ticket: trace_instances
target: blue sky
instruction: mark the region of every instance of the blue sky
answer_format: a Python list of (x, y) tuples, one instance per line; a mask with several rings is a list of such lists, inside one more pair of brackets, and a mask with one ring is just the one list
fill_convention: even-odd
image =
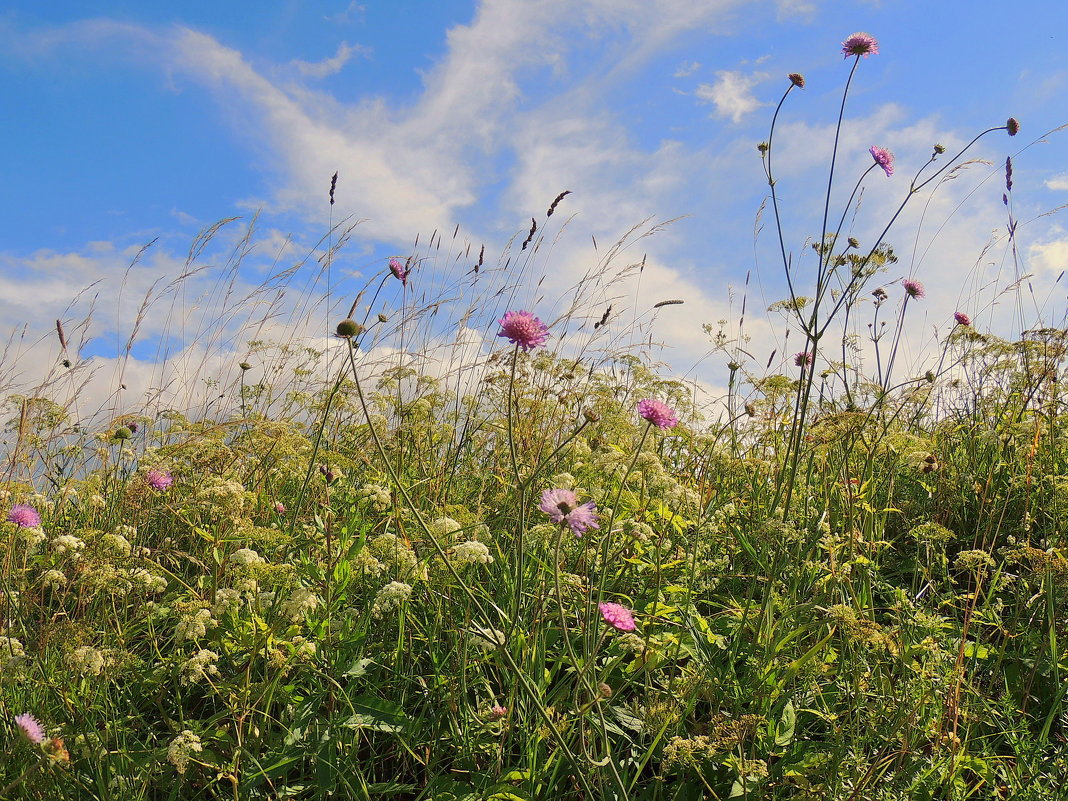
[[(511, 0), (358, 2), (8, 3), (0, 14), (0, 75), (8, 122), (1, 130), (6, 190), (0, 196), (0, 278), (6, 289), (0, 310), (7, 326), (28, 325), (27, 355), (59, 316), (85, 314), (86, 296), (67, 309), (81, 286), (100, 280), (83, 356), (106, 357), (122, 344), (142, 293), (158, 278), (179, 272), (195, 233), (220, 218), (259, 214), (254, 251), (241, 271), (251, 285), (280, 256), (280, 241), (311, 249), (331, 220), (325, 194), (332, 172), (340, 172), (334, 218), (363, 218), (339, 265), (350, 273), (373, 274), (390, 254), (407, 254), (414, 238), (458, 226), (493, 259), (564, 188), (571, 231), (531, 277), (562, 283), (592, 258), (589, 241), (612, 242), (645, 218), (685, 218), (640, 244), (649, 261), (642, 285), (629, 286), (615, 308), (644, 308), (671, 295), (687, 298), (686, 312), (662, 317), (655, 332), (667, 361), (680, 372), (701, 361), (701, 381), (718, 387), (724, 375), (700, 324), (738, 318), (737, 288), (752, 269), (749, 309), (758, 311), (785, 294), (769, 228), (754, 247), (754, 219), (767, 190), (756, 150), (791, 71), (805, 74), (807, 87), (791, 96), (781, 119), (779, 161), (788, 246), (800, 253), (817, 223), (832, 125), (850, 63), (841, 57), (840, 42), (853, 31), (870, 31), (880, 42), (880, 54), (861, 61), (848, 107), (839, 174), (853, 179), (870, 163), (869, 144), (896, 152), (899, 172), (869, 177), (854, 233), (870, 233), (895, 205), (935, 141), (952, 148), (1013, 114), (1023, 123), (1019, 137), (989, 134), (971, 155), (987, 160), (939, 190), (923, 217), (906, 215), (895, 245), (917, 255), (886, 280), (914, 272), (932, 289), (919, 329), (937, 328), (959, 306), (997, 328), (1011, 323), (990, 303), (1009, 278), (1004, 240), (984, 251), (1006, 214), (1001, 202), (1003, 159), (1015, 155), (1014, 203), (1022, 268), (1039, 282), (1034, 314), (1055, 324), (1064, 310), (1064, 294), (1053, 281), (1068, 262), (1068, 236), (1061, 216), (1038, 216), (1068, 201), (1068, 131), (1027, 148), (1041, 134), (1068, 122), (1068, 8), (1060, 2), (826, 2), (819, 0)], [(750, 349), (759, 360), (782, 344), (783, 319), (749, 322)], [(136, 355), (150, 363), (160, 329), (144, 324)], [(130, 273), (133, 252), (151, 239), (157, 242)], [(545, 294), (531, 288), (516, 298), (532, 304)]]

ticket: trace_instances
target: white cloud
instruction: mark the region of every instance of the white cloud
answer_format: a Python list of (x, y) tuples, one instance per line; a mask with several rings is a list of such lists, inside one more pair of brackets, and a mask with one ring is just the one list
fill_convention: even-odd
[(767, 73), (746, 74), (739, 71), (720, 70), (716, 72), (717, 79), (714, 84), (700, 84), (694, 92), (701, 101), (715, 104), (717, 116), (728, 117), (735, 123), (740, 122), (744, 116), (765, 105), (756, 99), (750, 90), (767, 78)]
[(370, 49), (360, 44), (350, 45), (346, 42), (342, 42), (334, 56), (318, 62), (307, 62), (299, 59), (293, 60), (292, 64), (302, 76), (314, 78), (324, 78), (337, 73), (345, 66), (354, 55), (366, 55), (370, 54)]
[(1051, 233), (1058, 237), (1048, 241), (1031, 244), (1028, 249), (1028, 264), (1031, 270), (1044, 272), (1057, 275), (1064, 271), (1068, 270), (1068, 237), (1064, 236), (1064, 230), (1057, 226)]
[(696, 72), (702, 65), (696, 61), (683, 61), (673, 74), (673, 77), (678, 78), (688, 77)]
[(1044, 182), (1047, 189), (1058, 191), (1068, 190), (1068, 172), (1051, 177)]

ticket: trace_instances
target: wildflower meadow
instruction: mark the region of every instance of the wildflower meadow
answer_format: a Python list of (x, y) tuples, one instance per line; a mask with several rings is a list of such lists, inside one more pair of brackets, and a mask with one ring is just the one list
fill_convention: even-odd
[[(905, 209), (970, 167), (975, 142), (1008, 151), (1025, 126), (1004, 114), (954, 150), (935, 143), (923, 164), (895, 162), (892, 142), (870, 143), (860, 175), (838, 164), (848, 102), (880, 44), (866, 32), (841, 43), (842, 82), (824, 193), (780, 178), (785, 123), (807, 84), (799, 72), (784, 77), (765, 140), (752, 146), (768, 180), (761, 235), (782, 260), (761, 266), (789, 288), (769, 312), (791, 330), (791, 348), (773, 361), (752, 355), (749, 340), (710, 329), (712, 357), (729, 366), (729, 385), (714, 399), (661, 364), (629, 315), (611, 315), (616, 288), (641, 272), (641, 240), (662, 228), (645, 222), (598, 248), (572, 286), (531, 288), (567, 228), (568, 186), (509, 241), (473, 247), (452, 231), (438, 232), (378, 265), (361, 292), (326, 302), (281, 265), (255, 297), (230, 296), (205, 341), (226, 357), (231, 382), (205, 368), (212, 402), (176, 409), (158, 398), (91, 411), (77, 403), (80, 371), (69, 320), (56, 323), (63, 354), (44, 382), (6, 398), (5, 471), (0, 487), (0, 799), (411, 799), (430, 801), (793, 799), (813, 801), (1054, 801), (1068, 796), (1068, 429), (1066, 319), (1022, 321), (1012, 339), (993, 335), (975, 322), (982, 298), (965, 298), (922, 353), (908, 348), (917, 308), (931, 301), (923, 279), (893, 247), (914, 234), (899, 224)], [(282, 287), (319, 312), (319, 338), (283, 341), (246, 334), (284, 310)], [(328, 272), (360, 229), (336, 220), (301, 269)], [(823, 214), (807, 241), (791, 242), (785, 223), (800, 193)], [(896, 212), (857, 231), (864, 193), (900, 197)], [(255, 223), (226, 220), (206, 230), (190, 250), (189, 274), (223, 228)], [(1006, 248), (1015, 254), (1011, 157), (1005, 161)], [(250, 321), (237, 341), (214, 336), (239, 315)], [(653, 317), (683, 300), (646, 303)]]

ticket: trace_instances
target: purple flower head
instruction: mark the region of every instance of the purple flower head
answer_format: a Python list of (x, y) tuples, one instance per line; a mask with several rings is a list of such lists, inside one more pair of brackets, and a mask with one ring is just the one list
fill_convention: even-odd
[(392, 256), (389, 260), (389, 269), (396, 278), (401, 281), (402, 285), (406, 287), (408, 275), (405, 262), (400, 259)]
[(174, 481), (172, 476), (169, 472), (153, 469), (148, 471), (145, 479), (147, 484), (156, 490), (161, 491), (168, 489), (173, 485)]
[(906, 294), (910, 298), (922, 299), (926, 296), (926, 292), (922, 283), (914, 279), (903, 279), (902, 284)]
[(664, 431), (677, 425), (679, 421), (675, 411), (659, 400), (651, 399), (645, 399), (638, 402), (637, 409), (640, 416)]
[(803, 89), (805, 85), (805, 80), (802, 74), (796, 73), (790, 73), (787, 78), (791, 81), (792, 85)]
[(804, 368), (813, 364), (814, 360), (813, 354), (807, 351), (802, 351), (794, 355), (794, 363), (796, 366)]
[(33, 743), (39, 745), (45, 740), (45, 733), (43, 727), (35, 717), (28, 713), (24, 713), (15, 717), (15, 722), (25, 737)]
[(509, 311), (499, 321), (501, 328), (497, 336), (505, 338), (527, 351), (545, 344), (549, 336), (548, 327), (530, 312), (522, 311)]
[(41, 526), (41, 517), (37, 510), (32, 506), (24, 504), (16, 504), (11, 507), (6, 520), (21, 528), (35, 528)]
[(1016, 118), (1010, 117), (1007, 121), (1005, 128), (1010, 136), (1014, 136), (1020, 131), (1020, 124)]
[(634, 631), (636, 627), (632, 611), (626, 607), (612, 602), (602, 602), (597, 606), (605, 622), (620, 631)]
[(894, 169), (893, 165), (894, 159), (893, 153), (886, 149), (872, 145), (869, 149), (869, 151), (875, 161), (875, 163), (883, 169), (888, 178), (893, 174)]
[(965, 313), (960, 311), (954, 312), (954, 319), (956, 323), (962, 326), (971, 326), (971, 318)]
[(878, 43), (874, 37), (867, 33), (863, 32), (858, 32), (849, 36), (842, 44), (842, 52), (844, 57), (855, 56), (867, 56), (879, 53)]
[(565, 489), (548, 489), (543, 492), (539, 508), (543, 512), (547, 514), (553, 522), (567, 524), (576, 536), (580, 536), (589, 529), (599, 529), (595, 504), (591, 502), (579, 504), (575, 492)]

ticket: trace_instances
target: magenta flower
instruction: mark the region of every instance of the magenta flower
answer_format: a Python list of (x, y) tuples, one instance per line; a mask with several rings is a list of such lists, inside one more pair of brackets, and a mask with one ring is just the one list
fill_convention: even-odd
[(43, 727), (35, 717), (28, 713), (24, 713), (15, 717), (15, 722), (25, 737), (34, 744), (40, 745), (45, 740), (45, 733)]
[(41, 518), (39, 513), (33, 506), (24, 504), (16, 504), (11, 507), (6, 520), (21, 528), (35, 528), (41, 526)]
[(926, 292), (922, 283), (914, 279), (903, 279), (902, 284), (906, 294), (910, 298), (922, 299), (926, 296)]
[(146, 478), (146, 483), (154, 489), (160, 491), (166, 490), (172, 486), (175, 481), (169, 472), (153, 469), (148, 471)]
[(526, 351), (543, 345), (549, 337), (548, 327), (530, 312), (522, 311), (509, 311), (499, 321), (501, 329), (497, 336), (506, 338), (511, 342), (521, 347)]
[(578, 503), (577, 497), (573, 491), (565, 489), (548, 489), (543, 492), (539, 508), (543, 512), (547, 514), (553, 522), (567, 524), (576, 536), (580, 536), (589, 529), (599, 529), (596, 507), (593, 502)]
[(638, 402), (637, 409), (640, 416), (664, 431), (677, 425), (679, 421), (675, 411), (661, 401), (653, 399), (645, 399)]
[(872, 145), (869, 149), (869, 151), (875, 161), (875, 163), (883, 169), (888, 178), (893, 174), (894, 169), (893, 165), (894, 159), (893, 153), (886, 149)]
[(814, 362), (814, 358), (813, 354), (807, 351), (803, 351), (794, 355), (794, 363), (796, 366), (803, 367), (811, 366)]
[(879, 53), (878, 44), (875, 38), (869, 34), (864, 32), (858, 32), (849, 36), (842, 44), (842, 51), (845, 58), (852, 56), (866, 56)]
[(964, 326), (971, 326), (971, 318), (967, 314), (963, 312), (958, 311), (954, 313), (954, 319), (959, 325)]
[(620, 631), (634, 631), (636, 626), (632, 611), (626, 607), (612, 602), (602, 602), (598, 606), (600, 612), (606, 623)]
[(286, 510), (285, 505), (281, 502), (276, 502), (274, 505), (274, 511), (280, 515), (285, 514)]
[(405, 263), (400, 259), (392, 256), (389, 260), (389, 269), (396, 278), (401, 281), (402, 286), (406, 286), (407, 282), (408, 274)]

